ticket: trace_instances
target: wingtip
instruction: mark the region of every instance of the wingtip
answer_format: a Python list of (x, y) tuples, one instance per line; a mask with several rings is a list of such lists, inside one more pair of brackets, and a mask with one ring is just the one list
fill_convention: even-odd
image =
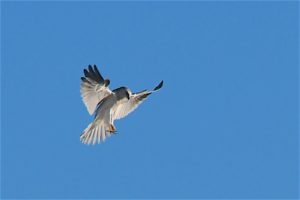
[(99, 82), (97, 83), (102, 83), (104, 79), (103, 78), (98, 69), (97, 65), (95, 64), (90, 64), (83, 70), (85, 77), (92, 79), (94, 81)]
[(92, 65), (90, 65), (88, 66), (89, 72), (93, 72), (93, 70)]
[(158, 89), (162, 88), (164, 81), (163, 80), (159, 83), (160, 84), (156, 86), (153, 91), (160, 90)]
[(88, 83), (90, 82), (85, 78), (87, 77), (81, 77), (81, 81)]

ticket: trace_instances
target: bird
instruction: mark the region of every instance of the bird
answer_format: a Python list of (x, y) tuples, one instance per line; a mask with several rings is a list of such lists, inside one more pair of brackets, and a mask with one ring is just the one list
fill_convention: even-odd
[(128, 88), (123, 86), (112, 90), (109, 89), (110, 80), (103, 78), (96, 65), (88, 65), (83, 71), (85, 75), (81, 77), (80, 90), (81, 96), (89, 114), (91, 115), (95, 114), (94, 119), (84, 130), (80, 136), (80, 141), (85, 144), (98, 144), (105, 141), (107, 137), (118, 132), (114, 124), (114, 121), (126, 117), (130, 113), (136, 109), (148, 96), (154, 92), (158, 91), (163, 85), (163, 80), (152, 90), (144, 90), (140, 92), (134, 93)]

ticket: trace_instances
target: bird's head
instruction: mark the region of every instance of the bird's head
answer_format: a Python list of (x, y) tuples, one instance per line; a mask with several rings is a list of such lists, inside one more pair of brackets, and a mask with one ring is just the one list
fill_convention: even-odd
[(130, 99), (130, 97), (132, 94), (132, 93), (128, 88), (124, 87), (119, 87), (121, 88), (118, 88), (114, 90), (113, 91), (117, 97), (118, 100), (124, 99), (127, 98), (125, 99)]

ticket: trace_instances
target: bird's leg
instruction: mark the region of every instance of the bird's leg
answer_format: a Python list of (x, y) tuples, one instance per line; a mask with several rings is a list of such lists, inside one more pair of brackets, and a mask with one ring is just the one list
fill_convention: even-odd
[(111, 125), (110, 123), (108, 132), (112, 133), (116, 133), (117, 131), (114, 125), (112, 123)]

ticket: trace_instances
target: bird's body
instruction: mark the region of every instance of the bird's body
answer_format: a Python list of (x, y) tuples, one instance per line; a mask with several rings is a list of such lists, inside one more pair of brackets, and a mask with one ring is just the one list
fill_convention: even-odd
[(81, 141), (86, 144), (93, 144), (101, 142), (99, 141), (104, 141), (106, 137), (116, 132), (116, 129), (114, 125), (114, 120), (120, 119), (126, 116), (136, 108), (147, 96), (161, 88), (164, 82), (161, 82), (157, 87), (150, 91), (146, 90), (138, 93), (132, 93), (129, 89), (125, 87), (121, 87), (116, 89), (112, 91), (109, 90), (108, 86), (110, 82), (107, 78), (104, 80), (97, 68), (95, 64), (93, 69), (93, 67), (89, 65), (88, 70), (84, 69), (85, 77), (81, 77), (81, 87), (80, 89), (83, 100), (88, 110), (91, 115), (95, 112), (95, 117), (93, 122), (86, 128), (80, 137)]

